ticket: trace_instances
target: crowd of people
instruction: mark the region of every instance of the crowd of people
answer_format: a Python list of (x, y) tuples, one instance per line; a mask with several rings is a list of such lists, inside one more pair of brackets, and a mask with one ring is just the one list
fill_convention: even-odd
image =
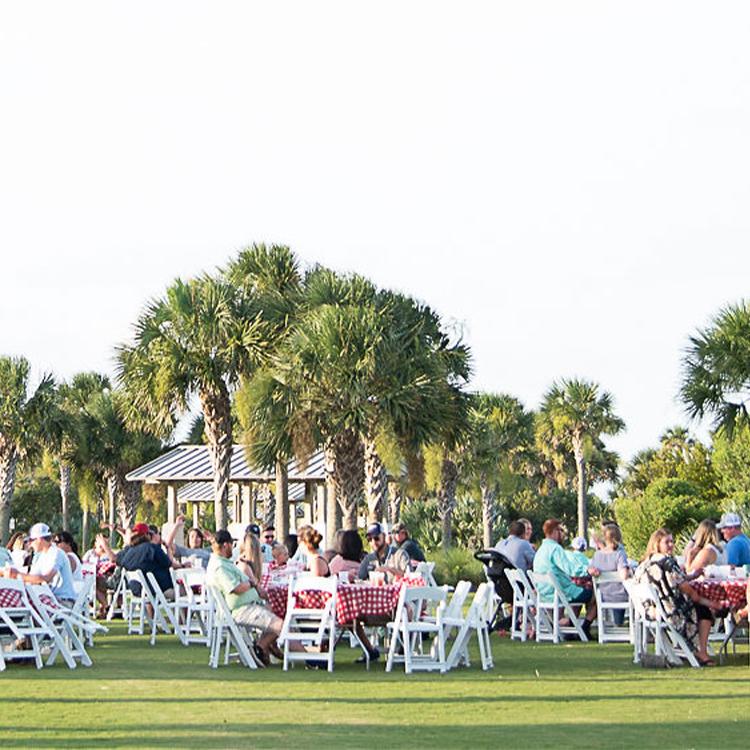
[[(258, 661), (268, 665), (271, 655), (279, 656), (277, 641), (283, 623), (268, 607), (268, 593), (262, 588), (264, 563), (269, 573), (280, 576), (290, 564), (315, 576), (336, 576), (342, 581), (368, 580), (373, 572), (390, 582), (403, 576), (415, 563), (425, 561), (425, 555), (404, 524), (397, 524), (388, 531), (379, 523), (370, 524), (365, 535), (368, 551), (358, 530), (338, 530), (333, 547), (324, 549), (320, 532), (307, 524), (281, 542), (276, 539), (274, 526), (247, 525), (238, 539), (224, 528), (213, 534), (201, 528), (188, 529), (184, 546), (175, 542), (184, 528), (184, 517), (180, 515), (163, 538), (159, 527), (138, 522), (129, 529), (105, 527), (111, 535), (97, 534), (93, 547), (80, 558), (75, 540), (66, 530), (53, 534), (45, 523), (36, 523), (27, 534), (15, 533), (5, 549), (0, 549), (0, 576), (19, 578), (30, 584), (46, 582), (63, 605), (72, 606), (85, 563), (95, 566), (99, 615), (104, 616), (110, 590), (116, 589), (123, 570), (151, 572), (167, 601), (175, 598), (171, 568), (204, 567), (208, 581), (221, 590), (237, 624), (261, 632), (255, 644)], [(750, 539), (742, 532), (740, 516), (727, 512), (718, 523), (708, 519), (701, 522), (680, 559), (675, 556), (673, 535), (666, 528), (656, 530), (651, 536), (644, 558), (638, 563), (628, 558), (619, 526), (613, 521), (604, 522), (594, 538), (590, 557), (586, 540), (577, 536), (566, 549), (566, 529), (559, 520), (552, 518), (543, 523), (541, 544), (532, 544), (533, 526), (526, 518), (510, 523), (507, 537), (499, 541), (495, 549), (516, 569), (551, 575), (571, 604), (586, 611), (581, 626), (588, 637), (596, 615), (596, 601), (585, 579), (616, 571), (622, 580), (648, 581), (658, 595), (662, 608), (703, 665), (713, 663), (706, 648), (712, 623), (719, 612), (719, 604), (700, 596), (690, 583), (710, 565), (750, 566)], [(609, 581), (600, 585), (603, 602), (626, 602), (629, 596), (622, 582)], [(372, 661), (380, 654), (369, 642), (363, 626), (384, 623), (362, 622), (354, 625)], [(539, 595), (550, 600), (553, 593), (550, 584), (539, 583)], [(617, 625), (622, 625), (625, 610), (612, 610)], [(121, 549), (115, 550), (112, 545), (116, 533), (122, 537)]]
[[(574, 538), (568, 550), (563, 546), (567, 531), (558, 519), (548, 519), (542, 527), (543, 539), (537, 549), (531, 544), (532, 526), (528, 519), (519, 519), (510, 524), (508, 536), (500, 541), (495, 548), (517, 569), (552, 575), (570, 604), (587, 608), (581, 627), (588, 637), (597, 612), (592, 589), (584, 584), (587, 577), (597, 578), (602, 572), (617, 572), (623, 581), (630, 577), (636, 582), (647, 582), (652, 586), (671, 624), (683, 637), (701, 665), (714, 665), (708, 651), (709, 632), (717, 615), (727, 615), (719, 603), (701, 596), (689, 583), (701, 576), (709, 565), (750, 566), (750, 540), (742, 531), (742, 520), (736, 513), (725, 513), (718, 524), (710, 519), (702, 521), (686, 547), (683, 560), (674, 556), (674, 537), (667, 528), (659, 528), (651, 535), (644, 558), (638, 563), (628, 558), (619, 526), (613, 521), (605, 521), (593, 541), (594, 549), (591, 558), (584, 553), (588, 546), (586, 540), (580, 537)], [(603, 602), (628, 602), (629, 595), (623, 584), (615, 580), (601, 584), (601, 598)], [(549, 601), (554, 594), (550, 584), (540, 583), (538, 589), (541, 597)], [(622, 625), (626, 611), (614, 609), (612, 613), (616, 624)], [(747, 618), (747, 607), (736, 614), (740, 618)], [(564, 618), (560, 624), (569, 624)]]

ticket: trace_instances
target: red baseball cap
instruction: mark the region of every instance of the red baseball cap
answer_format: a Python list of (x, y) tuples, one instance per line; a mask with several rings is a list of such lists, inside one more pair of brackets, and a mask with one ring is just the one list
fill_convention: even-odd
[(131, 531), (135, 534), (139, 535), (146, 536), (150, 535), (150, 530), (148, 525), (144, 523), (137, 523), (132, 527)]

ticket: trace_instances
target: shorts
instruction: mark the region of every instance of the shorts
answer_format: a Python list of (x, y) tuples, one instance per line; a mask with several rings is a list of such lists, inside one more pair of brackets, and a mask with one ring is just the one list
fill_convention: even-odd
[(569, 598), (569, 602), (579, 604), (588, 603), (592, 598), (593, 593), (592, 589), (582, 589), (580, 593), (573, 598)]
[(264, 632), (269, 631), (280, 633), (282, 624), (280, 619), (268, 608), (260, 604), (250, 604), (240, 607), (232, 612), (232, 616), (235, 622), (246, 627), (254, 628)]

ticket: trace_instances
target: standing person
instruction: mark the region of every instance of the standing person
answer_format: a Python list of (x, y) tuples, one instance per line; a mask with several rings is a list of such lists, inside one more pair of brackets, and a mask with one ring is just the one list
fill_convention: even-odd
[[(7, 569), (7, 575), (11, 578), (20, 579), (26, 583), (33, 584), (47, 583), (57, 599), (65, 607), (72, 607), (75, 602), (76, 596), (69, 559), (63, 550), (52, 543), (52, 535), (48, 526), (43, 523), (37, 523), (32, 526), (29, 532), (29, 538), (31, 546), (34, 552), (34, 556), (29, 573), (21, 573), (15, 568)], [(4, 572), (0, 570), (0, 576)]]
[(420, 546), (415, 540), (411, 538), (407, 527), (402, 521), (393, 526), (391, 533), (394, 545), (397, 549), (401, 549), (408, 555), (410, 560), (414, 563), (427, 561), (424, 553)]
[(366, 536), (372, 548), (372, 552), (366, 555), (360, 565), (358, 577), (367, 581), (370, 572), (376, 571), (382, 571), (393, 577), (400, 578), (409, 570), (410, 562), (408, 554), (401, 548), (395, 549), (386, 545), (385, 533), (380, 523), (374, 523), (368, 527)]
[(726, 554), (727, 564), (739, 567), (745, 565), (750, 565), (750, 540), (741, 530), (742, 521), (739, 515), (735, 513), (725, 513), (721, 518), (720, 523), (716, 526), (721, 532), (726, 544), (725, 550)]
[[(535, 573), (552, 575), (571, 604), (586, 604), (586, 617), (581, 627), (588, 638), (590, 634), (591, 625), (596, 616), (596, 605), (593, 599), (593, 591), (579, 586), (572, 582), (571, 577), (581, 575), (582, 571), (580, 563), (571, 559), (562, 546), (565, 536), (563, 524), (557, 519), (552, 518), (545, 521), (543, 527), (544, 539), (535, 555), (533, 569)], [(539, 595), (547, 602), (553, 598), (554, 591), (551, 585), (541, 582), (537, 587)]]
[(511, 522), (508, 531), (508, 537), (499, 541), (495, 548), (499, 552), (503, 554), (516, 568), (524, 571), (524, 572), (532, 568), (535, 554), (535, 550), (526, 537), (526, 528), (522, 520), (521, 519)]
[(654, 532), (649, 539), (645, 557), (634, 574), (634, 579), (637, 583), (646, 582), (653, 587), (672, 626), (681, 634), (701, 665), (712, 666), (716, 663), (711, 659), (707, 651), (708, 639), (713, 621), (711, 610), (715, 605), (712, 601), (701, 596), (688, 583), (696, 574), (685, 574), (673, 556), (674, 542), (671, 532), (664, 527)]
[[(255, 585), (250, 580), (232, 561), (233, 539), (229, 531), (221, 529), (215, 533), (212, 545), (212, 552), (207, 571), (207, 582), (217, 587), (224, 597), (236, 623), (250, 630), (259, 630), (262, 634), (254, 646), (255, 658), (264, 666), (268, 666), (270, 662), (269, 652), (274, 654), (277, 658), (284, 658), (276, 643), (283, 623), (268, 607), (264, 605)], [(295, 650), (304, 650), (300, 643), (294, 642), (289, 646)]]

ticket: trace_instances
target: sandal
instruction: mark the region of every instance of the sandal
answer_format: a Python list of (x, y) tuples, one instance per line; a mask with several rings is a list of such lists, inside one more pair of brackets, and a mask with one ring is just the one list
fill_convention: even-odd
[(716, 666), (716, 661), (710, 657), (704, 659), (696, 655), (697, 660), (701, 667), (711, 667)]

